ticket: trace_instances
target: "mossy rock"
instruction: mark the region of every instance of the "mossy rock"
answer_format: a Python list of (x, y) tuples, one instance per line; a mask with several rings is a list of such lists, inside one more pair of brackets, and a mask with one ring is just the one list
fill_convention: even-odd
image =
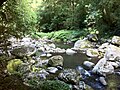
[(7, 67), (8, 72), (13, 73), (17, 72), (17, 68), (24, 62), (19, 59), (14, 59), (10, 61), (9, 60)]

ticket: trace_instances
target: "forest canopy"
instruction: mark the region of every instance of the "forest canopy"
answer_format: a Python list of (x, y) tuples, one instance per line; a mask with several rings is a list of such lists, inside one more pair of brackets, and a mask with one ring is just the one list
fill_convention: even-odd
[(104, 35), (105, 33), (111, 35), (119, 35), (120, 33), (120, 0), (2, 0), (0, 4), (1, 5), (0, 12), (0, 41), (3, 41), (12, 36), (18, 37), (22, 37), (23, 35), (39, 32), (49, 32), (61, 30), (78, 30), (82, 32), (87, 31), (88, 33), (95, 32), (99, 32), (99, 34)]

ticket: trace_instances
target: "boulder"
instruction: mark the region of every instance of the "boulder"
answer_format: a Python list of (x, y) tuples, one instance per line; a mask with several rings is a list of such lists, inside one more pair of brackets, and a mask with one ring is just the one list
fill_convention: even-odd
[(100, 54), (99, 53), (97, 49), (90, 49), (86, 50), (86, 55), (90, 57), (96, 57)]
[(19, 57), (30, 56), (36, 53), (36, 48), (35, 47), (25, 46), (20, 46), (22, 47), (17, 47), (12, 50), (11, 53), (11, 54), (16, 56)]
[(120, 57), (120, 48), (116, 46), (112, 45), (109, 45), (106, 51), (105, 56), (106, 60), (108, 60), (115, 61), (117, 57)]
[(112, 41), (112, 43), (116, 45), (120, 45), (120, 37), (118, 36), (113, 36)]
[(84, 61), (83, 65), (84, 65), (89, 68), (92, 68), (95, 64), (89, 61)]
[(101, 58), (103, 59), (100, 59), (93, 69), (92, 72), (94, 73), (98, 73), (105, 76), (106, 74), (110, 74), (114, 73), (114, 66), (113, 68), (112, 64), (110, 64), (105, 58)]
[(75, 42), (74, 47), (74, 48), (79, 50), (89, 48), (94, 47), (91, 43), (90, 41), (86, 40), (79, 40)]
[(72, 55), (76, 53), (77, 52), (71, 49), (67, 49), (66, 52), (67, 55)]
[(75, 84), (79, 81), (80, 77), (81, 76), (77, 75), (76, 70), (72, 69), (65, 69), (64, 71), (59, 74), (58, 78), (62, 80), (67, 83), (74, 84)]
[(48, 65), (53, 66), (53, 67), (56, 66), (63, 66), (63, 57), (59, 55), (55, 55), (57, 56), (54, 56), (50, 58), (49, 57)]

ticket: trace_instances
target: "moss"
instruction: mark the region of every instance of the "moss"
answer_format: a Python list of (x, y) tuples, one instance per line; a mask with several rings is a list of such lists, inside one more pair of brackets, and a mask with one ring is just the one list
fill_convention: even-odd
[(38, 89), (39, 88), (38, 90), (71, 90), (69, 85), (61, 81), (55, 80), (49, 81), (51, 80), (46, 80), (48, 81), (41, 81), (43, 82), (39, 83)]
[(17, 70), (18, 66), (22, 64), (23, 62), (19, 59), (14, 59), (10, 61), (9, 60), (7, 67), (8, 72), (13, 73), (17, 72)]

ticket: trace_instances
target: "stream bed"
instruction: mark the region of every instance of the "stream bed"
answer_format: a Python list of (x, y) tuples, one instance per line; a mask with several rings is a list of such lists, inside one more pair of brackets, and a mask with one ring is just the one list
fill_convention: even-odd
[[(89, 70), (89, 68), (86, 68), (83, 64), (84, 61), (88, 61), (92, 62), (96, 64), (99, 60), (98, 58), (91, 58), (87, 57), (84, 53), (80, 52), (82, 53), (77, 53), (73, 55), (62, 54), (62, 55), (64, 59), (64, 68), (69, 68), (74, 69), (78, 66), (82, 66), (84, 69)], [(96, 82), (92, 79), (90, 79), (98, 76), (94, 76), (89, 79), (84, 80), (87, 82), (85, 83), (89, 85), (95, 90), (120, 90), (120, 76), (115, 74), (111, 74), (113, 75), (108, 75), (106, 79), (106, 80), (108, 84), (107, 86), (104, 86), (100, 84), (97, 82)], [(71, 48), (72, 46), (72, 44), (69, 45), (65, 44), (60, 44), (60, 42), (58, 46), (61, 48), (66, 48), (64, 49), (68, 48)]]

